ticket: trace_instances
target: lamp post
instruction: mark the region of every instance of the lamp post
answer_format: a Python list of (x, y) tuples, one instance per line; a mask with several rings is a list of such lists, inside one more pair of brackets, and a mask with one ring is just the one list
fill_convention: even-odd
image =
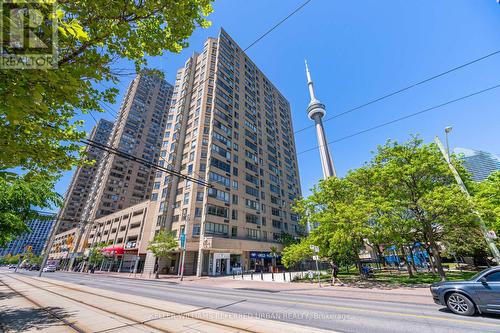
[(452, 127), (450, 126), (448, 126), (444, 128), (445, 134), (446, 146), (448, 158), (450, 157), (449, 143), (448, 138), (448, 134), (452, 131)]

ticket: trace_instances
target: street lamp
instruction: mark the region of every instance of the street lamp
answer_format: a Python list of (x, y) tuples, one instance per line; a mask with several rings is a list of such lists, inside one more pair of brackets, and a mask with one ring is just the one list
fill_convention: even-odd
[(452, 130), (452, 126), (448, 126), (444, 128), (445, 133), (446, 147), (447, 151), (448, 159), (450, 159), (450, 153), (449, 146), (448, 135)]

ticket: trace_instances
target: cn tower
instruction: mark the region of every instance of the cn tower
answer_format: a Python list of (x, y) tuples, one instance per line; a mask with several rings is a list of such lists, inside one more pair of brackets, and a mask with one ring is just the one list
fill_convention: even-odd
[(314, 120), (317, 136), (324, 179), (331, 177), (336, 177), (336, 172), (334, 167), (333, 160), (330, 154), (322, 121), (323, 116), (326, 114), (325, 105), (320, 102), (315, 96), (313, 84), (307, 62), (306, 60), (305, 62), (307, 79), (308, 83), (308, 87), (310, 96), (310, 100), (309, 104), (307, 108), (307, 114), (310, 119)]

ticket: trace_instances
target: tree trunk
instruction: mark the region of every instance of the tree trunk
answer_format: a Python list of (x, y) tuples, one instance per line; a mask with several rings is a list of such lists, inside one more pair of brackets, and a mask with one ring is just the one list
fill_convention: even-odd
[(413, 250), (411, 246), (410, 245), (409, 250), (410, 254), (409, 252), (410, 263), (415, 273), (418, 273), (418, 271), (414, 261), (413, 252)]
[(380, 251), (380, 246), (378, 245), (375, 246), (377, 254), (379, 261), (379, 263), (380, 261), (385, 269), (387, 266), (387, 264), (383, 255), (382, 254), (381, 249)]
[(432, 258), (432, 255), (430, 249), (427, 247), (425, 247), (425, 249), (428, 255), (429, 259), (430, 269), (432, 274), (435, 275), (436, 273), (434, 262)]
[(442, 281), (446, 281), (446, 278), (442, 265), (438, 247), (434, 239), (434, 235), (432, 231), (433, 230), (430, 230), (428, 235), (431, 249), (432, 251), (432, 255), (435, 261), (437, 271)]
[(409, 263), (408, 262), (407, 254), (405, 248), (404, 244), (402, 247), (401, 245), (402, 254), (403, 252), (403, 257), (406, 262), (407, 270), (410, 278), (413, 278), (414, 276), (411, 264)]

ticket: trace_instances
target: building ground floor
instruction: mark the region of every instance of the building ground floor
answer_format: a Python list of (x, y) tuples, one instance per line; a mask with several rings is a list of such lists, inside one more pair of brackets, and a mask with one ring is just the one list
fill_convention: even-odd
[[(210, 237), (205, 237), (204, 247), (201, 251), (203, 257), (201, 274), (211, 276), (238, 274), (242, 272), (271, 272), (274, 267), (280, 266), (281, 262), (280, 254), (271, 252), (271, 247), (276, 247), (279, 251), (281, 248), (280, 244), (247, 240), (233, 239)], [(197, 274), (198, 258), (200, 252), (198, 240), (188, 241), (184, 261), (184, 275), (193, 275)], [(181, 274), (182, 252), (172, 253), (171, 258), (161, 258), (158, 263), (158, 270), (160, 274)], [(149, 258), (146, 258), (146, 266), (145, 273), (148, 269), (154, 271), (154, 256), (148, 254)]]

